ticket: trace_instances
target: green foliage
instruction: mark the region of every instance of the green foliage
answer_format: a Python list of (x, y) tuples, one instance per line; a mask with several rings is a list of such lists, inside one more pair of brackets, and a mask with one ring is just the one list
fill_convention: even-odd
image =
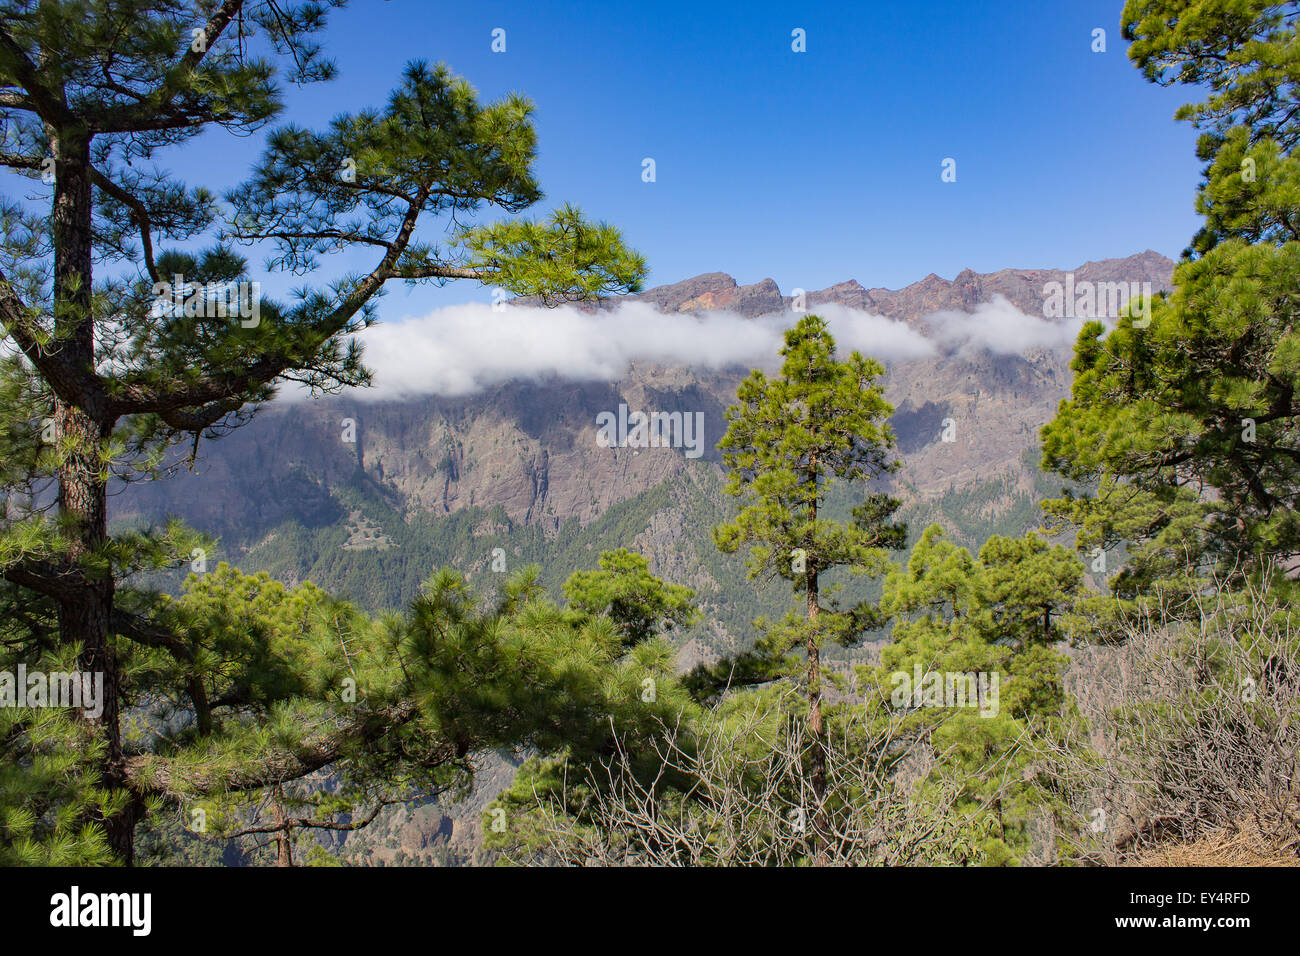
[(111, 811), (114, 803), (85, 758), (96, 755), (94, 738), (75, 715), (51, 709), (2, 707), (0, 711), (0, 813), (0, 865), (67, 866), (110, 865), (113, 858), (102, 831), (86, 820), (91, 816)]
[(902, 730), (924, 736), (936, 754), (936, 765), (921, 790), (958, 785), (960, 810), (984, 822), (984, 861), (996, 865), (1016, 863), (1033, 846), (1034, 828), (1043, 815), (1065, 812), (1054, 781), (1044, 778), (1034, 759), (1039, 747), (1058, 744), (1074, 714), (1062, 681), (1068, 661), (1055, 648), (1083, 595), (1081, 563), (1066, 547), (1048, 545), (1034, 534), (1018, 539), (991, 537), (976, 557), (945, 539), (941, 526), (928, 527), (904, 567), (886, 577), (882, 609), (895, 618), (892, 642), (882, 649), (880, 665), (859, 669), (866, 691), (866, 711), (885, 725), (903, 715)]
[[(1124, 539), (1139, 543), (1133, 569), (1118, 579), (1119, 586), (1134, 590), (1160, 574), (1162, 568), (1205, 557), (1227, 568), (1249, 554), (1288, 552), (1296, 541), (1297, 466), (1292, 395), (1298, 373), (1292, 300), (1300, 266), (1300, 243), (1247, 245), (1234, 238), (1175, 270), (1176, 293), (1153, 310), (1151, 327), (1139, 329), (1126, 322), (1108, 335), (1094, 322), (1082, 331), (1073, 363), (1076, 373), (1072, 394), (1043, 432), (1046, 464), (1070, 478), (1099, 482), (1096, 496), (1067, 497), (1045, 505), (1049, 513), (1081, 525), (1080, 545), (1110, 547)], [(1216, 489), (1215, 500), (1196, 493), (1203, 486)]]
[[(907, 529), (891, 520), (900, 502), (884, 493), (870, 491), (854, 509), (850, 521), (835, 521), (818, 512), (834, 483), (870, 482), (895, 472), (899, 463), (890, 456), (895, 441), (886, 420), (892, 412), (877, 381), (884, 368), (854, 351), (846, 361), (836, 360), (835, 344), (822, 318), (810, 315), (786, 332), (781, 376), (770, 379), (757, 369), (739, 385), (738, 404), (727, 411), (728, 430), (719, 445), (729, 472), (727, 491), (744, 502), (736, 518), (715, 528), (714, 537), (720, 551), (733, 552), (748, 544), (750, 576), (759, 580), (782, 577), (806, 595), (808, 619), (802, 623), (792, 616), (779, 626), (767, 629), (759, 643), (759, 655), (773, 662), (773, 675), (788, 667), (788, 651), (805, 643), (811, 659), (828, 637), (847, 646), (881, 623), (878, 613), (865, 601), (848, 612), (820, 614), (819, 576), (838, 567), (877, 577), (889, 566), (888, 551), (903, 548)], [(817, 695), (815, 663), (810, 661), (810, 694)]]
[(466, 231), (461, 237), (466, 248), (468, 268), (495, 276), (500, 286), (550, 305), (562, 301), (641, 291), (647, 269), (644, 257), (624, 247), (617, 229), (605, 223), (588, 223), (578, 208), (567, 204), (553, 212), (545, 221), (522, 220), (503, 222)]
[(647, 560), (639, 554), (621, 548), (600, 555), (598, 572), (576, 571), (564, 583), (564, 592), (570, 607), (587, 616), (608, 616), (622, 635), (624, 647), (632, 648), (660, 632), (689, 626), (698, 615), (692, 601), (695, 592), (685, 587), (665, 583), (649, 573)]

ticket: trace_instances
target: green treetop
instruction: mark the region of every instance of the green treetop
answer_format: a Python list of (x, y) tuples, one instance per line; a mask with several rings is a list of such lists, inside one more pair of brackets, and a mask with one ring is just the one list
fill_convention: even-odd
[(648, 561), (640, 554), (622, 548), (602, 553), (597, 571), (576, 571), (564, 582), (563, 589), (570, 608), (588, 616), (604, 615), (614, 621), (623, 637), (624, 647), (632, 648), (663, 630), (688, 627), (699, 616), (693, 603), (694, 593), (690, 588), (665, 582), (650, 573)]
[[(871, 482), (893, 473), (899, 464), (892, 454), (895, 438), (886, 420), (893, 410), (883, 395), (881, 364), (854, 351), (844, 361), (836, 357), (835, 343), (823, 318), (810, 314), (786, 332), (781, 373), (772, 379), (757, 369), (739, 385), (738, 404), (728, 410), (728, 429), (720, 444), (729, 473), (727, 491), (743, 501), (736, 519), (715, 529), (715, 541), (723, 552), (733, 552), (748, 544), (750, 577), (783, 577), (803, 596), (806, 616), (802, 621), (792, 619), (768, 634), (764, 652), (776, 659), (798, 646), (805, 648), (809, 731), (816, 742), (824, 736), (819, 650), (827, 638), (849, 644), (879, 620), (868, 607), (837, 613), (821, 607), (821, 575), (845, 566), (857, 573), (879, 575), (887, 568), (889, 551), (903, 548), (907, 529), (891, 520), (899, 502), (881, 492), (869, 492), (848, 521), (836, 521), (818, 513), (833, 482)], [(814, 745), (811, 770), (814, 790), (819, 799), (825, 789), (820, 745)]]

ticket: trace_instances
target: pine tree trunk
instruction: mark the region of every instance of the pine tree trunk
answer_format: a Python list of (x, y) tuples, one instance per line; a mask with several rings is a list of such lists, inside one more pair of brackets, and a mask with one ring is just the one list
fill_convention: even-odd
[[(292, 850), (292, 828), (287, 826), (276, 832), (277, 850), (277, 867), (293, 867)], [(287, 818), (282, 805), (277, 794), (275, 808), (277, 824), (284, 824)]]
[[(80, 369), (92, 369), (95, 361), (92, 304), (92, 197), (88, 141), (82, 132), (63, 130), (52, 140), (55, 156), (55, 178), (52, 220), (54, 243), (54, 301), (57, 342), (53, 344), (62, 358)], [(66, 523), (69, 562), (76, 563), (101, 547), (107, 536), (107, 489), (102, 458), (112, 426), (99, 395), (56, 396), (53, 417), (60, 459), (57, 471), (59, 513)], [(80, 666), (84, 671), (103, 674), (103, 709), (91, 722), (105, 747), (101, 773), (102, 784), (113, 792), (127, 788), (119, 724), (119, 683), (117, 661), (108, 639), (114, 592), (112, 575), (94, 576), (86, 569), (87, 584), (56, 603), (61, 643), (81, 646)], [(137, 805), (131, 799), (123, 812), (102, 821), (112, 851), (122, 863), (133, 863), (133, 842)]]
[[(824, 729), (821, 706), (820, 667), (820, 649), (815, 634), (810, 633), (807, 641), (808, 673), (809, 730), (813, 740), (812, 767), (812, 781), (815, 795), (819, 801), (824, 797), (826, 782), (825, 755), (823, 744)], [(819, 613), (818, 592), (818, 573), (814, 571), (808, 574), (807, 597), (807, 616), (810, 624), (815, 624)]]
[(276, 867), (293, 867), (291, 835), (289, 831), (282, 831), (277, 835), (278, 849)]
[[(814, 845), (814, 863), (821, 864), (825, 862), (827, 837), (824, 813), (824, 803), (826, 787), (826, 755), (824, 743), (824, 729), (821, 706), (820, 665), (820, 648), (815, 629), (819, 612), (819, 577), (816, 564), (810, 563), (807, 575), (807, 616), (809, 627), (807, 642), (808, 666), (808, 694), (809, 712), (808, 725), (811, 738), (811, 783), (816, 804), (812, 817)], [(811, 503), (810, 513), (814, 530), (816, 526), (817, 502), (815, 497)], [(814, 558), (810, 555), (807, 560), (813, 562)]]

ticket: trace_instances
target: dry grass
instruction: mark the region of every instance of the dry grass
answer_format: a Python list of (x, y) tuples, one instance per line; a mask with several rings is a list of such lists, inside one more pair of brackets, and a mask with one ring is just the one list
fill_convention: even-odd
[(1293, 841), (1290, 845), (1279, 846), (1252, 818), (1247, 817), (1234, 827), (1220, 829), (1187, 843), (1178, 843), (1152, 848), (1126, 862), (1126, 866), (1155, 867), (1300, 867), (1300, 840)]

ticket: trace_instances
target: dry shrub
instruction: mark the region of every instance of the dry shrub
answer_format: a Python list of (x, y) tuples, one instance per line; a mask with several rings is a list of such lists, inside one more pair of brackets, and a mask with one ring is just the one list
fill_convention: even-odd
[(1095, 824), (1075, 849), (1080, 862), (1192, 865), (1195, 859), (1219, 865), (1258, 865), (1264, 861), (1297, 863), (1300, 839), (1300, 630), (1287, 603), (1266, 587), (1250, 584), (1242, 591), (1209, 590), (1193, 598), (1190, 619), (1156, 600), (1145, 618), (1127, 628), (1123, 648), (1085, 649), (1075, 653), (1077, 686), (1095, 713), (1090, 744), (1100, 759), (1086, 762), (1064, 749), (1055, 756), (1072, 783), (1077, 813)]
[[(988, 803), (974, 809), (957, 807), (963, 781), (950, 779), (926, 788), (924, 800), (918, 797), (920, 738), (902, 736), (897, 722), (872, 730), (853, 722), (826, 742), (826, 796), (820, 802), (813, 793), (808, 772), (811, 741), (801, 720), (790, 716), (788, 702), (779, 700), (738, 720), (706, 722), (685, 746), (684, 736), (667, 727), (655, 746), (658, 774), (636, 774), (622, 748), (583, 781), (553, 798), (538, 798), (542, 843), (512, 861), (539, 865), (635, 866), (932, 865), (972, 863), (977, 857), (981, 833), (979, 820)], [(693, 781), (684, 791), (660, 786), (667, 779)], [(580, 817), (571, 813), (577, 792), (584, 807)]]
[(1157, 847), (1130, 858), (1127, 865), (1152, 867), (1261, 867), (1300, 866), (1300, 858), (1294, 846), (1278, 845), (1274, 835), (1264, 832), (1253, 817), (1246, 816), (1235, 826), (1210, 833), (1190, 843), (1175, 843)]

